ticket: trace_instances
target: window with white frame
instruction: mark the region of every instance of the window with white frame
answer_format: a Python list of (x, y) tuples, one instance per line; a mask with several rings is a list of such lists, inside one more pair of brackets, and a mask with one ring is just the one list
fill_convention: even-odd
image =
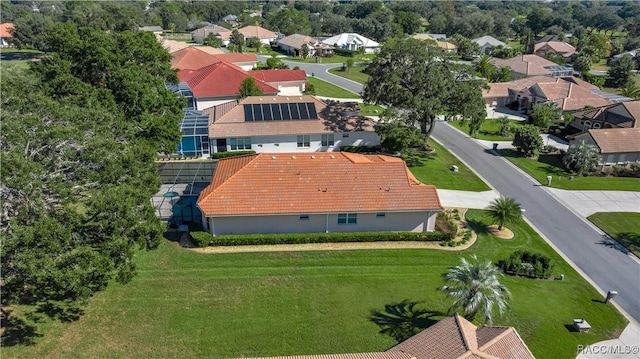
[(340, 224), (357, 224), (357, 213), (339, 213), (337, 216), (337, 223)]
[(251, 150), (251, 138), (249, 137), (241, 137), (237, 138), (230, 138), (230, 149), (231, 151), (238, 150)]
[(297, 147), (301, 148), (302, 147), (310, 147), (310, 136), (308, 135), (298, 135), (297, 138)]
[(333, 146), (334, 144), (334, 134), (322, 134), (321, 142), (321, 146)]

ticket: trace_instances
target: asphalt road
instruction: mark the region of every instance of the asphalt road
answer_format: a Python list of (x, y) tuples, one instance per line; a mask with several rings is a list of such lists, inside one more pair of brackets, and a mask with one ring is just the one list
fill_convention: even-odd
[[(602, 235), (587, 223), (560, 203), (541, 186), (515, 168), (503, 158), (484, 148), (447, 124), (439, 122), (435, 128), (432, 136), (454, 153), (481, 175), (487, 182), (503, 195), (516, 198), (525, 211), (524, 216), (568, 258), (574, 263), (604, 291), (613, 290), (619, 292), (614, 301), (635, 319), (640, 322), (640, 262), (613, 241)], [(572, 280), (569, 276), (565, 280)]]

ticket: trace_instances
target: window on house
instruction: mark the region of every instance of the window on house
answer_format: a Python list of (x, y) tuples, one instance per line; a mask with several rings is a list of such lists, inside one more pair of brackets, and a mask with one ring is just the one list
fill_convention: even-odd
[(340, 224), (357, 224), (357, 214), (355, 213), (339, 213), (337, 217), (337, 223)]
[(302, 214), (299, 216), (299, 220), (309, 220), (309, 215), (307, 214)]
[(344, 138), (348, 138), (349, 136), (349, 134), (347, 133), (343, 133), (342, 136)]
[(334, 134), (324, 134), (322, 135), (321, 144), (323, 146), (333, 146), (334, 144)]
[(310, 147), (310, 136), (308, 135), (298, 135), (297, 138), (297, 147)]
[(376, 214), (376, 218), (386, 218), (386, 213), (384, 212), (377, 212)]
[(231, 151), (238, 150), (251, 150), (251, 138), (249, 137), (242, 137), (238, 138), (230, 138), (230, 149)]

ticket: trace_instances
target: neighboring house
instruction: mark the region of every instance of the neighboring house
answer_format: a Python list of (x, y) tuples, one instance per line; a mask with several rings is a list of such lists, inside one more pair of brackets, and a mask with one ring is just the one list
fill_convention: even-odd
[(229, 44), (232, 31), (228, 29), (221, 26), (215, 25), (210, 25), (197, 29), (191, 32), (192, 40), (196, 43), (201, 44), (208, 35), (213, 34), (222, 41), (223, 45), (227, 46)]
[(171, 40), (160, 37), (158, 37), (158, 40), (161, 44), (163, 48), (164, 48), (171, 54), (177, 51), (181, 50), (190, 46), (186, 43), (182, 41)]
[(238, 19), (239, 18), (235, 15), (229, 14), (225, 16), (221, 19), (221, 20), (227, 23), (228, 23), (232, 22), (237, 23)]
[[(342, 146), (380, 146), (380, 139), (374, 130), (375, 121), (358, 115), (359, 107), (357, 103), (344, 103), (329, 101), (325, 102), (313, 96), (304, 95), (302, 96), (253, 96), (239, 100), (234, 108), (210, 121), (209, 136), (214, 147), (211, 152), (250, 150), (258, 152), (310, 152), (339, 151)], [(211, 109), (203, 112), (211, 114)]]
[(12, 37), (13, 37), (12, 32), (14, 28), (14, 24), (12, 23), (4, 23), (0, 24), (0, 47), (6, 47), (10, 45), (10, 41)]
[(536, 44), (539, 43), (547, 42), (552, 41), (557, 41), (564, 42), (571, 38), (572, 33), (566, 33), (562, 36), (558, 34), (553, 34), (536, 37), (535, 42)]
[(256, 38), (260, 40), (262, 44), (266, 45), (270, 45), (271, 42), (275, 42), (277, 38), (277, 35), (271, 31), (256, 25), (246, 26), (237, 30), (245, 37), (245, 40)]
[(618, 103), (611, 105), (589, 109), (572, 113), (574, 120), (569, 125), (583, 131), (591, 129), (610, 128), (640, 128), (640, 100), (631, 101)]
[(527, 346), (514, 328), (505, 326), (483, 326), (479, 328), (456, 313), (453, 317), (449, 317), (442, 320), (384, 352), (296, 356), (278, 358), (282, 359), (482, 359), (534, 359), (533, 355)]
[(510, 107), (515, 110), (530, 112), (535, 104), (554, 102), (564, 111), (571, 111), (580, 110), (588, 106), (603, 106), (611, 104), (610, 100), (603, 96), (597, 87), (575, 77), (558, 78), (549, 76), (534, 76), (503, 83), (489, 83), (489, 89), (483, 89), (483, 97), (487, 105), (491, 107)]
[(257, 64), (258, 60), (256, 55), (252, 53), (226, 53), (218, 49), (206, 46), (190, 46), (172, 53), (172, 67), (181, 70), (196, 70), (209, 65), (222, 61), (235, 65), (246, 71), (254, 68)]
[(238, 234), (311, 233), (382, 231), (401, 231), (424, 232), (434, 230), (437, 213), (443, 210), (435, 186), (421, 184), (411, 173), (402, 159), (383, 155), (365, 155), (345, 152), (321, 153), (262, 153), (223, 159), (219, 161), (211, 183), (199, 196), (196, 206), (202, 211), (203, 227), (213, 235)]
[(138, 28), (138, 31), (146, 31), (151, 32), (157, 35), (159, 35), (163, 33), (163, 28), (160, 26), (144, 26)]
[(259, 70), (249, 71), (249, 74), (256, 79), (266, 83), (277, 89), (280, 96), (298, 96), (302, 95), (306, 88), (307, 76), (305, 70), (274, 69), (272, 70)]
[(308, 56), (322, 56), (322, 57), (331, 55), (333, 51), (333, 46), (323, 43), (316, 39), (309, 36), (298, 34), (294, 34), (281, 38), (277, 43), (280, 49), (290, 55), (298, 57), (302, 57), (302, 47), (306, 44), (308, 48)]
[(503, 42), (491, 36), (488, 35), (477, 38), (470, 40), (475, 43), (476, 43), (480, 46), (482, 54), (489, 55), (491, 54), (493, 48), (496, 47), (501, 46), (505, 48), (510, 48), (510, 46)]
[(567, 43), (560, 41), (549, 41), (547, 42), (542, 42), (535, 44), (535, 48), (534, 53), (539, 56), (545, 58), (551, 55), (557, 55), (562, 56), (565, 60), (570, 60), (575, 56), (576, 50), (573, 46)]
[(620, 58), (626, 56), (632, 57), (632, 58), (640, 55), (640, 48), (638, 48), (633, 50), (632, 50), (621, 53), (613, 56), (613, 58)]
[(437, 46), (447, 52), (456, 52), (458, 47), (454, 44), (440, 38), (435, 38), (430, 34), (416, 34), (412, 36), (415, 39), (435, 42)]
[(519, 55), (510, 59), (506, 59), (492, 58), (491, 61), (495, 66), (500, 67), (505, 66), (511, 68), (512, 75), (515, 79), (532, 76), (544, 75), (557, 77), (572, 76), (573, 74), (573, 67), (559, 66), (559, 65), (535, 54), (527, 54), (523, 55)]
[(351, 51), (357, 51), (362, 49), (366, 53), (376, 53), (380, 51), (380, 44), (377, 42), (355, 33), (343, 33), (326, 39), (322, 41), (324, 43), (333, 47)]
[(257, 54), (253, 53), (218, 53), (213, 55), (222, 61), (233, 64), (237, 66), (246, 71), (248, 71), (256, 67), (258, 62)]
[[(213, 106), (236, 100), (240, 93), (240, 87), (243, 80), (251, 76), (245, 71), (234, 65), (218, 60), (219, 61), (207, 66), (193, 70), (186, 69), (178, 71), (178, 77), (181, 83), (185, 83), (192, 92), (195, 109), (200, 111)], [(277, 95), (279, 90), (268, 84), (256, 79), (255, 82), (265, 95)]]
[[(200, 50), (212, 55), (223, 55), (228, 53), (219, 48), (215, 48), (210, 46), (198, 46), (194, 48), (196, 48), (199, 50)], [(256, 56), (256, 60), (257, 62), (257, 58)]]
[(580, 134), (573, 136), (569, 144), (569, 151), (579, 144), (585, 143), (593, 145), (598, 148), (601, 155), (599, 165), (605, 165), (626, 164), (630, 162), (640, 162), (640, 128), (609, 128), (607, 129), (590, 129)]

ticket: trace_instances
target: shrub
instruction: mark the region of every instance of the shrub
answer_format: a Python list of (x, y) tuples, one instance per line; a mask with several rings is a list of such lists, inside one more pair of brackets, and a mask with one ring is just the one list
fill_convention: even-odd
[(519, 250), (511, 254), (509, 258), (499, 261), (497, 264), (506, 274), (519, 275), (535, 278), (548, 278), (551, 274), (554, 264), (550, 258), (542, 254)]
[(379, 147), (373, 146), (341, 146), (340, 149), (341, 151), (355, 153), (373, 153), (377, 152), (378, 148)]
[(540, 135), (537, 127), (530, 125), (526, 125), (522, 126), (519, 126), (515, 132), (515, 136), (512, 144), (516, 147), (519, 152), (524, 152), (524, 155), (528, 157), (535, 155), (543, 146), (543, 141)]
[(456, 237), (458, 229), (456, 225), (448, 216), (445, 212), (439, 212), (436, 219), (435, 228), (437, 231), (442, 232), (445, 237), (445, 240), (450, 240)]
[(257, 153), (253, 150), (247, 150), (243, 151), (235, 151), (223, 152), (211, 153), (211, 159), (219, 159), (231, 157), (240, 156), (249, 154), (253, 154)]
[(190, 232), (190, 235), (192, 243), (197, 247), (205, 247), (209, 246), (214, 238), (209, 232), (201, 231), (193, 231), (195, 232)]
[(329, 243), (362, 242), (397, 241), (442, 241), (445, 237), (443, 233), (436, 231), (434, 232), (346, 232), (324, 233), (302, 233), (280, 234), (262, 234), (240, 235), (229, 235), (211, 236), (211, 245), (220, 246), (259, 245), (286, 244)]

